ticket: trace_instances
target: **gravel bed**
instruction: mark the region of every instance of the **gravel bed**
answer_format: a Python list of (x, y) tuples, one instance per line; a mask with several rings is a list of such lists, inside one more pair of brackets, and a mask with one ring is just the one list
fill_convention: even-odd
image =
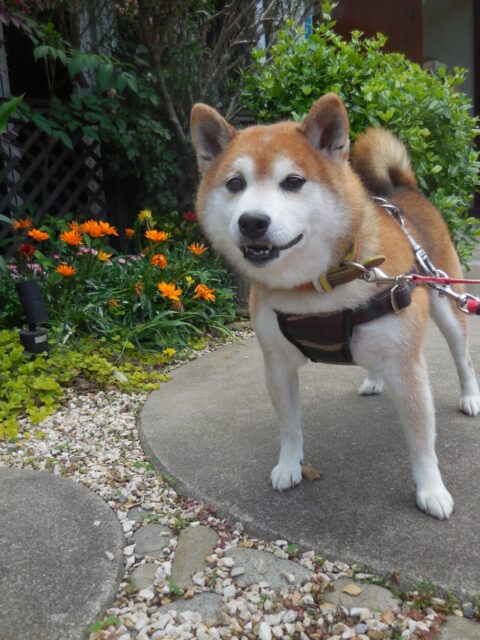
[[(143, 640), (160, 638), (205, 639), (229, 638), (270, 640), (274, 638), (292, 638), (326, 640), (401, 638), (407, 640), (434, 638), (444, 616), (430, 608), (417, 612), (408, 601), (400, 611), (372, 612), (367, 609), (326, 606), (324, 596), (339, 578), (373, 578), (343, 563), (320, 559), (313, 550), (300, 554), (285, 541), (263, 541), (248, 537), (239, 522), (231, 527), (217, 517), (214, 506), (179, 497), (169, 479), (157, 475), (142, 451), (136, 429), (136, 415), (146, 398), (145, 394), (124, 393), (118, 390), (88, 391), (73, 387), (67, 390), (65, 400), (56, 413), (34, 427), (26, 419), (20, 421), (20, 440), (0, 450), (0, 465), (46, 470), (81, 483), (102, 498), (116, 513), (122, 525), (126, 540), (124, 553), (125, 573), (115, 601), (105, 617), (113, 616), (111, 625), (90, 635), (91, 640)], [(163, 609), (180, 597), (170, 575), (180, 531), (193, 523), (207, 525), (218, 532), (220, 541), (202, 570), (193, 576), (193, 585), (179, 598), (182, 602), (206, 591), (222, 595), (224, 606), (222, 621), (205, 619), (200, 614)], [(276, 557), (302, 564), (310, 573), (310, 578), (299, 585), (286, 574), (287, 587), (274, 591), (266, 581), (247, 585), (241, 582), (242, 571), (226, 554), (233, 547), (271, 551)], [(160, 554), (153, 559), (136, 556), (133, 540), (134, 533), (146, 523), (160, 524), (173, 530)], [(156, 568), (153, 586), (138, 590), (132, 585), (132, 572), (147, 562), (154, 562)], [(197, 356), (212, 350), (210, 345)]]

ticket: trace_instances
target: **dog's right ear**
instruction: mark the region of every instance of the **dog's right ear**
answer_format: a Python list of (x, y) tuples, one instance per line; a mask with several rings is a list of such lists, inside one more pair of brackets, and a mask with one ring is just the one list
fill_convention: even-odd
[(217, 157), (225, 148), (236, 134), (235, 129), (214, 109), (202, 103), (198, 103), (193, 106), (191, 114), (191, 132), (193, 144), (196, 150), (198, 163), (200, 171), (203, 175), (208, 170)]

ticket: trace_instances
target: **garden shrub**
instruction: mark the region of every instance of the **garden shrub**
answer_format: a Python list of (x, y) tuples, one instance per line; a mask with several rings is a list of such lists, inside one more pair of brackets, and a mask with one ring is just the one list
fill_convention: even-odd
[(443, 213), (462, 262), (466, 264), (471, 257), (479, 229), (477, 220), (467, 216), (474, 192), (479, 183), (480, 163), (472, 142), (479, 131), (476, 118), (470, 116), (471, 104), (467, 96), (458, 90), (464, 79), (465, 71), (456, 67), (452, 75), (441, 69), (438, 77), (422, 69), (419, 65), (408, 60), (403, 54), (381, 52), (387, 39), (382, 35), (365, 39), (359, 31), (353, 32), (349, 43), (336, 33), (329, 14), (332, 4), (324, 2), (324, 22), (316, 26), (307, 40), (303, 30), (294, 28), (291, 24), (278, 34), (278, 40), (267, 55), (262, 49), (253, 51), (254, 63), (244, 76), (243, 105), (252, 110), (260, 123), (292, 118), (299, 120), (306, 114), (314, 101), (323, 94), (333, 91), (343, 99), (349, 115), (353, 141), (365, 127), (383, 126), (396, 133), (408, 148), (420, 188)]

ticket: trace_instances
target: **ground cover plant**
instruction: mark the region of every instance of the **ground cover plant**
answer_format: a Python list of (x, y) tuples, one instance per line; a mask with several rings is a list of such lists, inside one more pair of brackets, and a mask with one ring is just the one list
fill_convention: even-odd
[(298, 29), (291, 22), (279, 33), (277, 40), (268, 53), (261, 49), (253, 50), (254, 64), (244, 75), (243, 104), (251, 110), (259, 122), (271, 122), (290, 118), (301, 119), (320, 95), (332, 91), (342, 97), (349, 115), (353, 140), (366, 128), (383, 126), (393, 131), (404, 141), (410, 154), (420, 188), (444, 214), (454, 242), (464, 265), (470, 261), (480, 223), (468, 215), (474, 192), (479, 184), (480, 163), (473, 142), (479, 132), (477, 119), (471, 116), (471, 104), (468, 97), (459, 90), (464, 78), (465, 70), (456, 67), (451, 74), (442, 69), (437, 76), (425, 71), (402, 54), (381, 52), (387, 39), (382, 35), (365, 39), (359, 31), (352, 32), (351, 41), (347, 41), (335, 32), (330, 15), (335, 3), (323, 2), (323, 19), (306, 39), (304, 29)]

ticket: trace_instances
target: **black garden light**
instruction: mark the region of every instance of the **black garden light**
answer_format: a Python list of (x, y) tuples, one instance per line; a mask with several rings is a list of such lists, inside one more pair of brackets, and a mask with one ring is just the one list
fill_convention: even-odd
[(48, 313), (44, 303), (39, 285), (37, 280), (25, 280), (16, 285), (18, 295), (29, 329), (20, 329), (20, 341), (26, 352), (33, 354), (40, 354), (48, 351), (48, 344), (47, 329), (35, 326), (39, 323), (48, 320)]

